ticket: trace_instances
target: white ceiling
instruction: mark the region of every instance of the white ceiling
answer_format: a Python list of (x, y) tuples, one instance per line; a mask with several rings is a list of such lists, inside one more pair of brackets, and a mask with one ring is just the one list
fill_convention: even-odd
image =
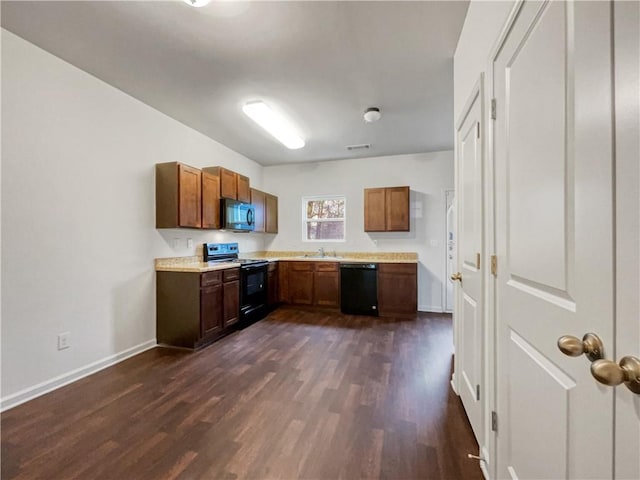
[[(375, 2), (290, 2), (251, 2), (215, 1), (199, 10), (179, 1), (81, 1), (59, 2), (2, 1), (1, 26), (263, 165), (444, 150), (453, 148), (453, 55), (469, 1)], [(242, 114), (241, 105), (260, 98), (288, 115), (299, 127), (308, 145), (293, 152), (280, 145)], [(365, 125), (361, 114), (370, 106), (378, 106), (384, 114), (379, 122)], [(345, 146), (370, 142), (370, 150), (348, 152)]]

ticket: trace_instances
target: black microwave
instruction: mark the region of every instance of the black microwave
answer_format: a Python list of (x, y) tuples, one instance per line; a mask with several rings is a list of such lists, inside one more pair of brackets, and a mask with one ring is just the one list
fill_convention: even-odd
[(252, 231), (255, 227), (255, 209), (253, 205), (246, 203), (230, 199), (221, 199), (222, 223), (222, 228), (229, 230), (242, 231)]

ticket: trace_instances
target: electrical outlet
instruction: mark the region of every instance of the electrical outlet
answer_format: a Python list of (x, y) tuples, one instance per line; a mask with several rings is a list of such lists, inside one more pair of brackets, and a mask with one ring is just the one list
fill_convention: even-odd
[(180, 244), (180, 239), (178, 238), (173, 238), (173, 248), (175, 249), (179, 248)]
[(187, 248), (193, 248), (193, 239), (191, 238), (187, 238)]
[(61, 350), (66, 349), (70, 347), (70, 334), (69, 332), (65, 332), (58, 335), (58, 350)]

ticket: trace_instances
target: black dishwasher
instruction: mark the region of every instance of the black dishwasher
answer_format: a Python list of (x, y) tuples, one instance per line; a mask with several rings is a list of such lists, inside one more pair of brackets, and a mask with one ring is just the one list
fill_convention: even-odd
[(378, 316), (377, 283), (377, 265), (368, 263), (346, 263), (340, 265), (340, 283), (341, 309), (342, 313), (360, 315)]

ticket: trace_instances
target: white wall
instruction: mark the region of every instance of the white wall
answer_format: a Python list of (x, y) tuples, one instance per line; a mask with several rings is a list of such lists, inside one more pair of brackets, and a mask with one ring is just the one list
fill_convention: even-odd
[[(444, 189), (453, 188), (453, 151), (321, 162), (308, 164), (274, 166), (264, 168), (264, 180), (265, 188), (279, 197), (279, 235), (266, 238), (265, 247), (269, 250), (316, 250), (321, 246), (328, 250), (377, 252), (404, 251), (418, 252), (419, 258), (419, 294), (418, 303), (420, 310), (442, 311), (442, 293), (445, 263), (445, 208)], [(411, 231), (407, 233), (364, 233), (364, 188), (409, 185), (411, 189)], [(346, 195), (347, 206), (346, 229), (346, 241), (342, 243), (329, 243), (303, 242), (302, 237), (302, 197), (313, 195), (334, 195)]]
[[(511, 1), (493, 1), (471, 0), (463, 27), (454, 56), (454, 122), (458, 122), (462, 110), (481, 72), (486, 72), (490, 53), (507, 18), (515, 2)], [(488, 89), (484, 98), (492, 98)]]
[[(2, 29), (2, 139), (3, 154), (2, 197), (2, 398), (4, 407), (67, 379), (64, 375), (115, 355), (135, 351), (155, 342), (155, 292), (154, 257), (194, 255), (196, 248), (186, 249), (186, 238), (193, 238), (194, 245), (206, 241), (240, 241), (241, 251), (262, 250), (263, 235), (182, 230), (160, 231), (155, 229), (154, 163), (180, 161), (197, 167), (222, 165), (249, 176), (253, 185), (262, 187), (262, 167), (116, 89)], [(57, 334), (70, 331), (71, 348), (57, 352)], [(173, 238), (180, 238), (182, 248), (172, 249)]]
[[(472, 0), (470, 4), (454, 56), (454, 119), (457, 124), (462, 114), (462, 111), (481, 73), (485, 74), (484, 90), (485, 112), (488, 111), (492, 88), (488, 77), (491, 66), (489, 58), (515, 2), (511, 1), (488, 1)], [(484, 437), (478, 439), (480, 455), (488, 461), (479, 463), (487, 478), (495, 478), (495, 436), (491, 433), (490, 413), (495, 404), (494, 393), (494, 372), (492, 344), (490, 339), (492, 332), (485, 321), (483, 344), (483, 370), (482, 391), (487, 392), (483, 397)], [(483, 242), (482, 258), (488, 258), (493, 252), (486, 236)], [(492, 192), (485, 188), (484, 198), (486, 211), (490, 211)], [(456, 345), (454, 367), (457, 372), (461, 345)], [(485, 319), (490, 318), (488, 314), (489, 303), (485, 297), (483, 314)], [(488, 173), (485, 148), (485, 185), (491, 181)], [(454, 311), (454, 332), (457, 332), (457, 319)], [(456, 381), (454, 373), (454, 384), (461, 379), (458, 372)], [(485, 224), (485, 237), (489, 230), (489, 225)], [(485, 145), (489, 138), (485, 135)]]

